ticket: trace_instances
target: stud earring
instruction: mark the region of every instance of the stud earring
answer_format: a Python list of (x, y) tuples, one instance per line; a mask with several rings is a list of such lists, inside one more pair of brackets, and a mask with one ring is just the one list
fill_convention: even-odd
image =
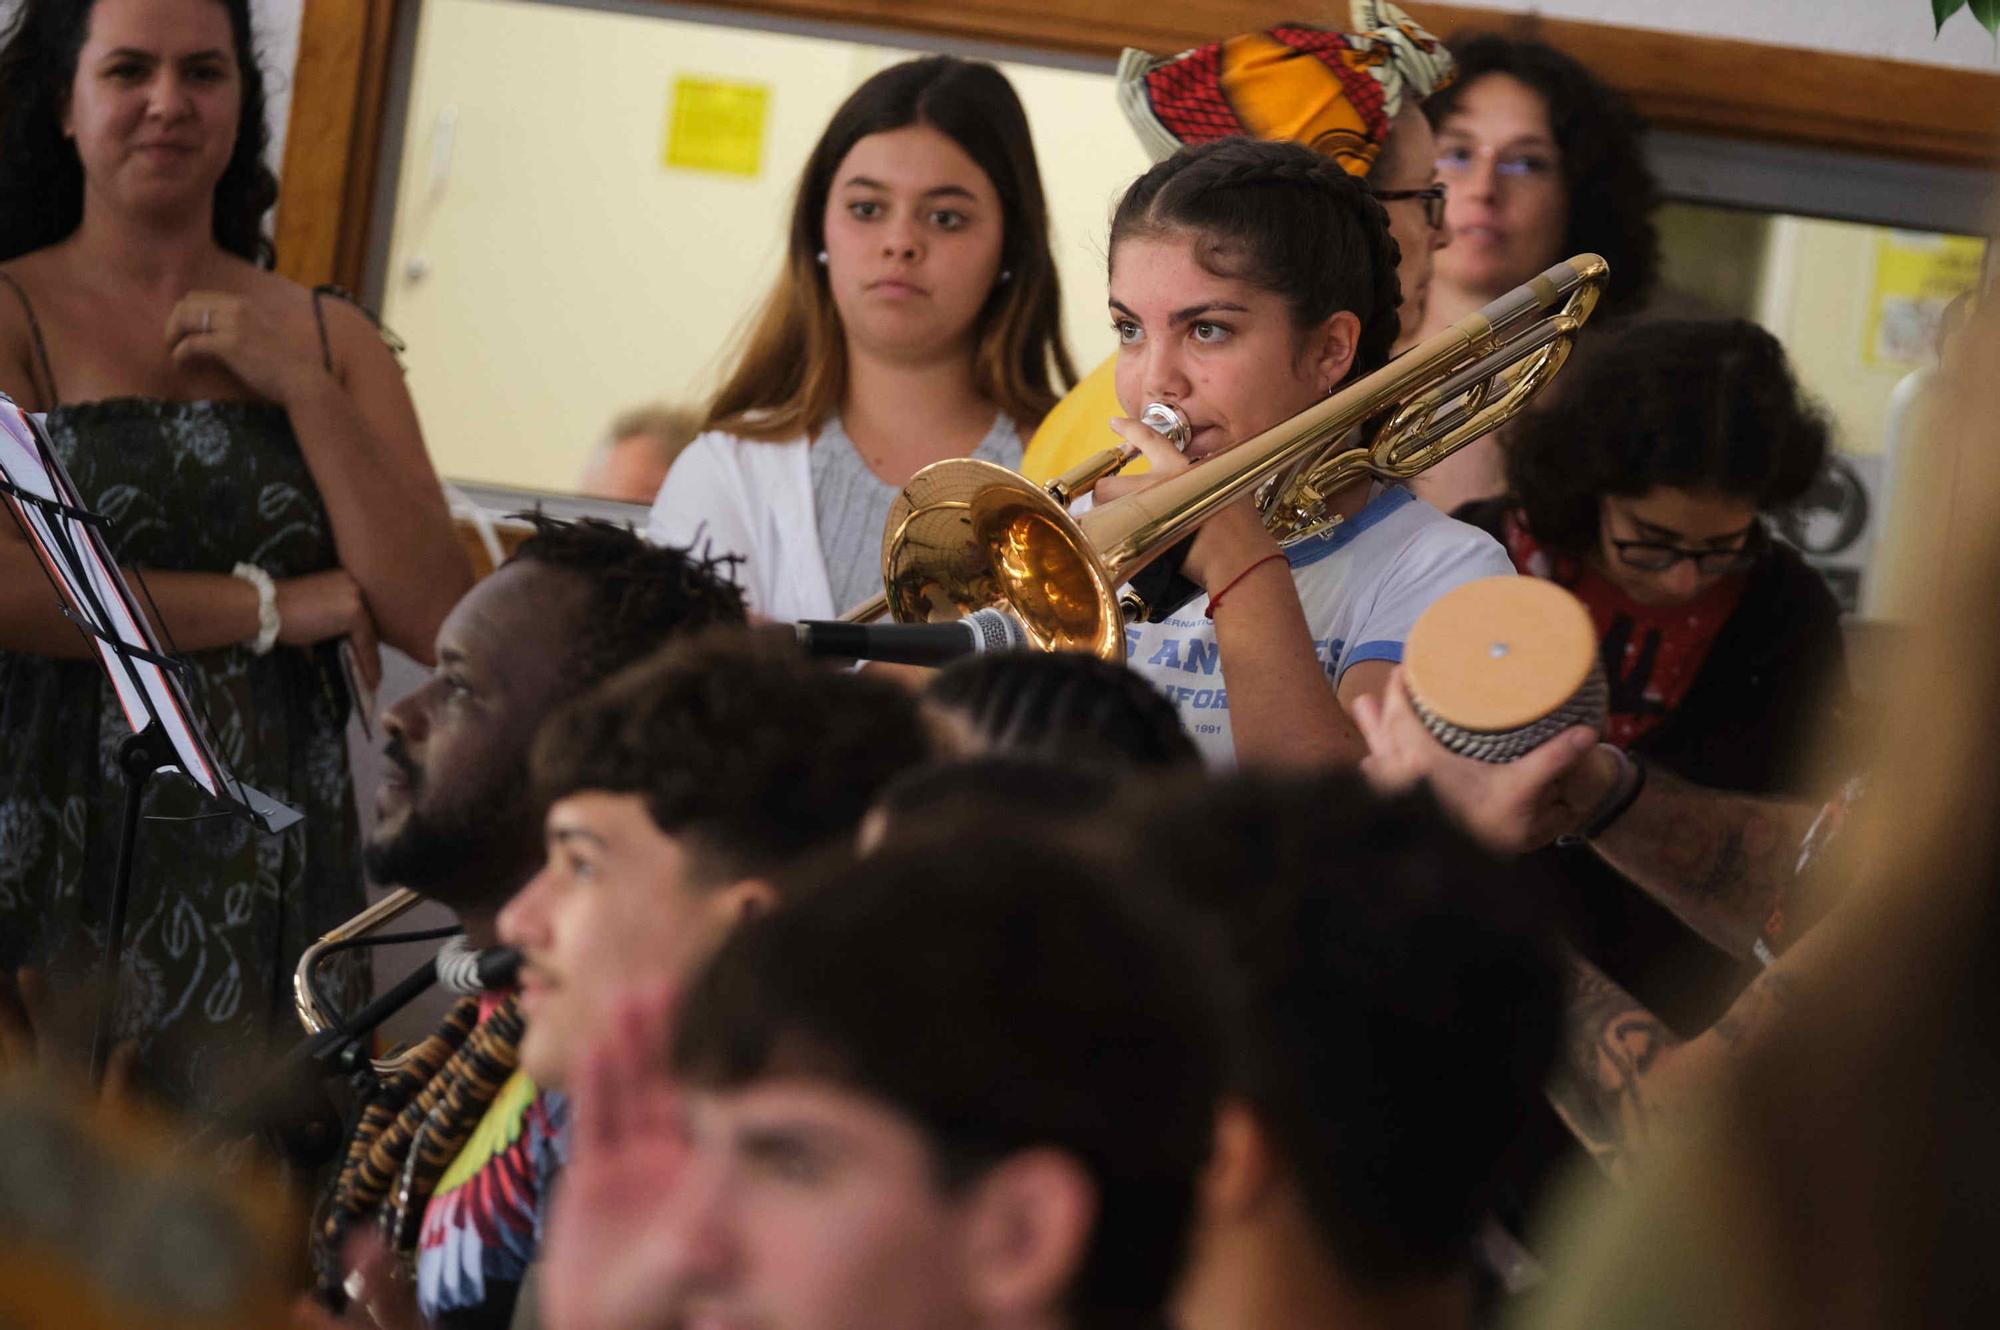
[(998, 280), (999, 284), (1005, 284), (1011, 281), (1013, 274), (1011, 269), (1002, 269), (998, 276)]
[(816, 260), (819, 265), (823, 267), (827, 265), (829, 260), (828, 252), (823, 249), (817, 253)]

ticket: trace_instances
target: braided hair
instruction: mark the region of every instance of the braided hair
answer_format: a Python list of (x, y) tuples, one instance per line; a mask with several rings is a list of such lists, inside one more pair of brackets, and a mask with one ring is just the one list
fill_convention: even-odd
[[(28, 0), (0, 42), (0, 262), (46, 247), (68, 237), (83, 220), (84, 170), (75, 146), (64, 134), (62, 123), (90, 26), (93, 0)], [(217, 0), (227, 14), (242, 92), (237, 133), (232, 152), (214, 190), (213, 233), (218, 247), (268, 269), (275, 253), (261, 226), (278, 197), (278, 181), (264, 161), (269, 138), (263, 77), (253, 46), (249, 0)]]
[(1364, 185), (1331, 160), (1297, 144), (1230, 138), (1185, 147), (1151, 168), (1129, 187), (1113, 215), (1111, 252), (1124, 240), (1186, 234), (1195, 240), (1196, 261), (1211, 274), (1246, 282), (1284, 297), (1296, 328), (1309, 330), (1341, 310), (1354, 313), (1362, 326), (1348, 381), (1384, 366), (1400, 331), (1399, 249), (1389, 232), (1387, 215)]
[(962, 717), (988, 750), (1030, 756), (1068, 766), (1084, 766), (1109, 772), (1158, 771), (1198, 765), (1198, 755), (1173, 704), (1134, 671), (1085, 653), (1020, 651), (967, 656), (941, 672), (928, 683), (923, 696), (930, 705)]
[(559, 520), (538, 512), (515, 514), (533, 523), (534, 533), (522, 541), (510, 559), (578, 572), (589, 583), (582, 628), (572, 649), (573, 676), (581, 691), (651, 653), (672, 636), (718, 624), (742, 624), (746, 617), (741, 593), (728, 577), (735, 556), (710, 557), (705, 553), (653, 545), (625, 526), (597, 519)]

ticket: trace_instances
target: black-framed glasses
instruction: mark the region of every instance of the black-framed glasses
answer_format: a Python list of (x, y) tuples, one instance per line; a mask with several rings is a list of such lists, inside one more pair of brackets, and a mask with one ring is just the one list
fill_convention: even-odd
[(1370, 189), (1371, 195), (1379, 201), (1423, 200), (1426, 223), (1434, 230), (1444, 225), (1447, 191), (1447, 186), (1441, 182), (1419, 189), (1386, 190)]
[(1755, 564), (1762, 551), (1759, 529), (1753, 529), (1743, 545), (1732, 549), (1690, 549), (1658, 541), (1610, 539), (1610, 543), (1623, 564), (1636, 570), (1655, 573), (1668, 571), (1683, 561), (1693, 562), (1699, 575), (1706, 577), (1726, 575), (1745, 571)]

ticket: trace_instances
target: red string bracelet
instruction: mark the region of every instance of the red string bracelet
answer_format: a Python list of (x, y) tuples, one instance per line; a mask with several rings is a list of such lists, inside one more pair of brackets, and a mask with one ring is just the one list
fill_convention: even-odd
[(1206, 611), (1206, 616), (1212, 620), (1224, 596), (1252, 573), (1265, 564), (1275, 561), (1286, 561), (1286, 556), (1281, 552), (1274, 552), (1257, 560), (1240, 572), (1220, 589), (1210, 595)]

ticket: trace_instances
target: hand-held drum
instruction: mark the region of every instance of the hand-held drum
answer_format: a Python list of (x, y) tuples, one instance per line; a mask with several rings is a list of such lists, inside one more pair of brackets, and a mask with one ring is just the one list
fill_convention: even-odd
[(1582, 723), (1602, 732), (1608, 708), (1608, 689), (1599, 660), (1596, 632), (1588, 612), (1572, 594), (1548, 581), (1528, 576), (1499, 576), (1462, 584), (1439, 598), (1418, 618), (1405, 643), (1403, 675), (1416, 713), (1440, 744), (1463, 756), (1494, 763), (1512, 762), (1568, 728)]

